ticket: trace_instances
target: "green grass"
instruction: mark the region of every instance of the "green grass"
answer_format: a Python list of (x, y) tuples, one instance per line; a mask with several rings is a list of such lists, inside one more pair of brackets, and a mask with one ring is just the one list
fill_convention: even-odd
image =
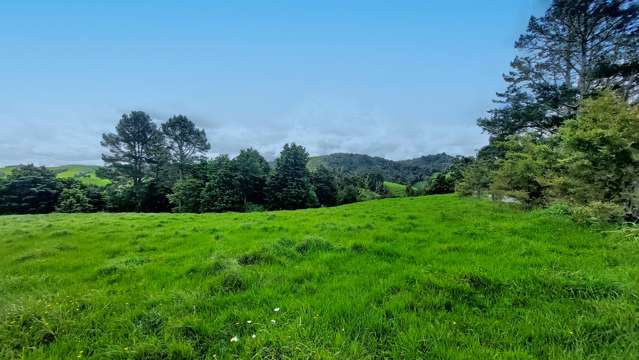
[(408, 358), (498, 358), (639, 359), (639, 243), (614, 233), (594, 231), (543, 211), (524, 213), (507, 205), (447, 195), (370, 201), (334, 208), (239, 214), (61, 214), (0, 217), (0, 358), (114, 359), (247, 358)]
[(387, 181), (384, 181), (384, 186), (393, 196), (400, 197), (406, 196), (406, 185), (401, 184)]
[[(48, 167), (48, 169), (54, 172), (58, 178), (75, 178), (87, 185), (105, 186), (109, 184), (110, 180), (97, 177), (96, 174), (96, 170), (100, 166), (86, 165), (64, 165), (62, 166)], [(8, 175), (15, 166), (0, 167), (0, 174)]]

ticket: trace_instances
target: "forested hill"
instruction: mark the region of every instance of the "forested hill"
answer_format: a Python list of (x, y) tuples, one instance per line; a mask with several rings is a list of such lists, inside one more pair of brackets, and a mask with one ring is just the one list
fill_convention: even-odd
[(383, 175), (385, 180), (403, 183), (410, 183), (429, 177), (432, 173), (445, 170), (452, 164), (454, 157), (445, 153), (422, 156), (415, 159), (396, 161), (360, 154), (337, 153), (333, 154), (311, 157), (308, 165), (311, 170), (323, 165), (331, 169), (339, 169), (357, 175), (363, 175), (373, 172), (377, 172)]

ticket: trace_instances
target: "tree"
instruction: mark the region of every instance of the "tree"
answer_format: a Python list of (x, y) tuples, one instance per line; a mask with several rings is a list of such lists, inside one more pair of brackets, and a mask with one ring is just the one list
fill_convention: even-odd
[(62, 189), (62, 185), (57, 180), (52, 172), (44, 167), (38, 167), (31, 165), (17, 166), (1, 184), (0, 189), (0, 213), (9, 214), (24, 214), (47, 213), (52, 212), (55, 208), (59, 194)]
[(487, 190), (490, 184), (490, 170), (486, 162), (478, 160), (476, 160), (472, 163), (467, 165), (462, 172), (462, 180), (457, 183), (454, 191), (463, 196), (477, 196), (481, 197), (482, 193)]
[(180, 179), (184, 178), (188, 169), (199, 159), (201, 159), (210, 148), (204, 129), (197, 129), (194, 123), (185, 116), (181, 115), (170, 117), (166, 122), (161, 125), (162, 132), (166, 139), (171, 162), (177, 168)]
[(238, 156), (233, 159), (234, 164), (238, 177), (239, 188), (243, 198), (245, 205), (249, 203), (256, 204), (263, 204), (265, 200), (264, 190), (270, 171), (270, 167), (268, 163), (257, 150), (250, 148), (241, 150)]
[(177, 181), (174, 185), (172, 190), (172, 194), (168, 195), (169, 200), (173, 208), (172, 207), (173, 212), (186, 213), (196, 213), (200, 212), (201, 204), (201, 196), (204, 185), (200, 180), (193, 178), (184, 178)]
[(311, 182), (320, 205), (325, 206), (335, 206), (337, 203), (337, 196), (338, 192), (336, 180), (334, 174), (324, 166), (320, 165), (311, 175)]
[(308, 207), (312, 200), (312, 190), (309, 178), (309, 173), (306, 166), (309, 158), (308, 154), (303, 146), (293, 144), (285, 144), (276, 163), (274, 171), (267, 183), (266, 190), (267, 204), (272, 209), (298, 209)]
[(576, 119), (568, 121), (560, 131), (561, 145), (561, 162), (566, 168), (566, 175), (563, 179), (562, 188), (564, 196), (578, 203), (586, 203), (595, 201), (614, 202), (624, 206), (629, 213), (639, 215), (639, 157), (639, 106), (628, 105), (623, 99), (612, 93), (607, 92), (594, 99), (585, 100)]
[(454, 188), (455, 184), (454, 180), (446, 173), (439, 172), (432, 175), (429, 180), (427, 185), (424, 190), (425, 194), (445, 194), (454, 192)]
[(77, 187), (70, 187), (72, 188), (67, 188), (62, 191), (59, 197), (58, 202), (56, 209), (57, 211), (65, 213), (78, 213), (89, 212), (93, 210), (93, 209), (89, 202), (89, 199), (86, 194), (81, 188)]
[(507, 136), (529, 131), (544, 135), (554, 134), (566, 119), (574, 117), (580, 100), (603, 88), (613, 86), (618, 88), (628, 100), (637, 99), (639, 66), (638, 47), (638, 33), (639, 5), (631, 0), (554, 0), (542, 18), (531, 17), (526, 33), (519, 38), (515, 45), (520, 54), (511, 63), (512, 70), (504, 76), (507, 86), (506, 91), (497, 94), (500, 106), (490, 111), (489, 116), (478, 120), (478, 124), (497, 141), (504, 140)]
[(527, 134), (510, 136), (504, 146), (507, 150), (505, 158), (498, 163), (499, 167), (494, 173), (492, 178), (491, 191), (495, 197), (500, 199), (513, 198), (528, 208), (537, 205), (544, 205), (550, 201), (556, 175), (558, 173), (557, 164), (556, 142), (554, 138), (546, 139), (532, 133)]
[(119, 173), (133, 182), (134, 188), (141, 184), (145, 176), (149, 175), (150, 171), (151, 165), (158, 163), (157, 159), (159, 154), (163, 154), (164, 139), (162, 134), (151, 120), (149, 115), (141, 111), (134, 111), (129, 114), (123, 114), (116, 128), (116, 133), (105, 133), (102, 137), (101, 145), (107, 148), (109, 154), (102, 154), (103, 161)]
[(381, 194), (385, 194), (387, 191), (384, 185), (384, 178), (382, 174), (378, 172), (373, 172), (365, 175), (365, 180), (366, 188), (376, 193)]
[(209, 181), (204, 188), (201, 195), (201, 212), (244, 211), (244, 203), (238, 180), (237, 172), (233, 163), (227, 155), (221, 155), (212, 161), (212, 171)]

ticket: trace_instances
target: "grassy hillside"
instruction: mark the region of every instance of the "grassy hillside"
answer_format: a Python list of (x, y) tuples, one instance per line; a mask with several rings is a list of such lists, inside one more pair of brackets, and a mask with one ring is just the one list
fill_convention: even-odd
[(401, 184), (392, 182), (385, 181), (384, 183), (384, 187), (393, 195), (397, 197), (401, 197), (406, 196), (406, 185)]
[[(58, 178), (70, 178), (74, 177), (83, 183), (89, 185), (93, 185), (104, 186), (109, 184), (110, 180), (97, 177), (96, 174), (96, 170), (100, 166), (86, 165), (65, 165), (61, 166), (49, 167), (49, 169), (55, 173)], [(6, 167), (0, 168), (0, 174), (8, 175), (15, 166), (8, 166)]]
[(544, 212), (523, 213), (505, 205), (482, 200), (463, 200), (449, 195), (372, 201), (334, 208), (239, 214), (61, 214), (0, 217), (0, 358), (168, 358), (517, 358), (639, 358), (639, 244), (609, 232), (595, 232)]

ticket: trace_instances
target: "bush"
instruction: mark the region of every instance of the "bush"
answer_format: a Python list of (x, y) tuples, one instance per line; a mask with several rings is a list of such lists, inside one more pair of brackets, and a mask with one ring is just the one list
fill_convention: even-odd
[(571, 212), (571, 216), (574, 221), (581, 224), (593, 225), (604, 224), (618, 224), (623, 221), (625, 213), (623, 207), (613, 203), (595, 201), (587, 205), (574, 207)]
[(58, 204), (56, 208), (57, 211), (67, 213), (74, 213), (89, 212), (92, 210), (92, 206), (90, 205), (89, 200), (85, 192), (79, 188), (74, 187), (63, 190), (59, 198)]

